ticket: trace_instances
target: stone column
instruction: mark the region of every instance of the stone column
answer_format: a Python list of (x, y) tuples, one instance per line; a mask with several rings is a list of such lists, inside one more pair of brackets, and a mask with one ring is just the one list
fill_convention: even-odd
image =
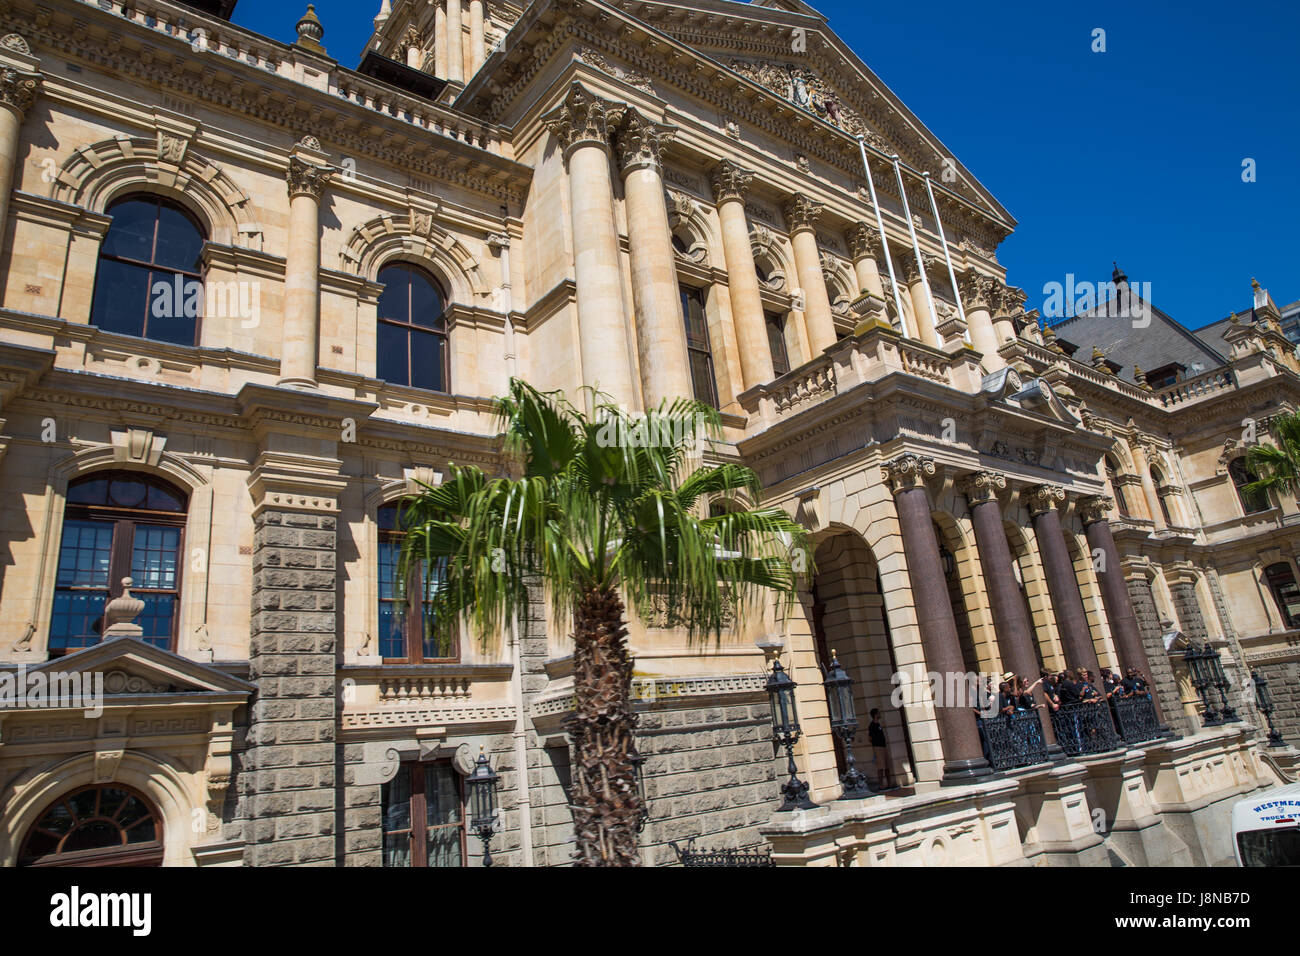
[(874, 227), (866, 222), (859, 222), (854, 224), (846, 234), (848, 245), (853, 263), (859, 293), (866, 292), (888, 302), (876, 258), (881, 249), (880, 237)]
[(805, 303), (805, 320), (808, 331), (810, 350), (814, 359), (836, 342), (834, 324), (816, 237), (815, 229), (824, 206), (803, 194), (796, 194), (785, 203), (784, 212), (790, 229), (796, 267)]
[[(1103, 566), (1099, 575), (1103, 601), (1111, 631), (1119, 655), (1121, 672), (1130, 667), (1136, 667), (1150, 679), (1154, 680), (1129, 592), (1124, 572), (1107, 517), (1113, 506), (1113, 500), (1106, 496), (1094, 496), (1079, 500), (1079, 510), (1090, 550), (1094, 553), (1101, 551)], [(1158, 695), (1153, 694), (1157, 718), (1161, 718)]]
[(734, 324), (744, 390), (769, 382), (775, 377), (765, 318), (744, 204), (746, 194), (754, 173), (730, 161), (724, 161), (713, 170), (711, 180), (715, 200), (718, 209)]
[(631, 275), (642, 395), (647, 408), (657, 407), (661, 401), (694, 397), (681, 301), (662, 177), (662, 147), (674, 137), (675, 129), (651, 121), (634, 108), (626, 110), (614, 136), (616, 154), (623, 178), (629, 241)]
[(439, 78), (446, 79), (448, 75), (448, 46), (446, 0), (439, 0), (435, 9), (434, 60), (434, 75)]
[[(1013, 571), (1013, 559), (1002, 522), (1002, 513), (997, 494), (1006, 487), (1006, 477), (997, 473), (979, 472), (967, 477), (962, 486), (970, 510), (980, 564), (992, 613), (1003, 667), (1033, 681), (1038, 677), (1038, 658), (1035, 651), (1033, 630)], [(1043, 706), (1039, 711), (1047, 743), (1054, 749), (1056, 742), (1043, 688), (1039, 685), (1034, 698)]]
[(999, 341), (991, 315), (991, 305), (997, 280), (972, 270), (968, 270), (960, 275), (958, 282), (973, 347), (983, 355), (982, 363), (987, 373), (1002, 369), (1006, 364), (998, 352)]
[(325, 164), (326, 158), (317, 145), (300, 144), (292, 151), (287, 179), (290, 202), (290, 218), (286, 257), (285, 300), (283, 317), (280, 384), (315, 389), (319, 336), (320, 203), (324, 190), (332, 176), (332, 169)]
[(5, 238), (7, 234), (7, 213), (13, 186), (21, 126), (40, 89), (43, 78), (35, 69), (39, 61), (32, 55), (25, 41), (16, 34), (10, 34), (0, 46), (0, 254), (4, 251)]
[(621, 256), (615, 217), (608, 142), (609, 123), (619, 118), (621, 108), (600, 98), (574, 82), (562, 104), (545, 118), (546, 125), (562, 146), (568, 170), (580, 335), (580, 351), (584, 384), (597, 386), (631, 411), (640, 408), (629, 354), (621, 272)]
[(485, 58), (484, 39), (484, 17), (483, 0), (469, 0), (469, 23), (470, 63), (469, 76), (473, 76), (481, 66)]
[[(933, 525), (925, 481), (936, 471), (933, 459), (906, 454), (882, 466), (882, 477), (891, 483), (902, 534), (903, 545), (927, 670), (946, 675), (966, 673)], [(945, 762), (944, 782), (956, 782), (991, 772), (982, 751), (973, 709), (968, 701), (944, 701), (936, 710)]]
[(464, 48), (462, 0), (446, 0), (447, 6), (446, 28), (447, 38), (447, 79), (451, 82), (461, 83), (465, 80), (464, 67)]
[(914, 252), (910, 249), (900, 250), (894, 260), (908, 289), (915, 319), (917, 337), (922, 343), (939, 349), (942, 345), (935, 328), (935, 320), (926, 291), (926, 287)]
[(1017, 338), (1013, 317), (1023, 311), (1023, 304), (1025, 300), (1025, 293), (1021, 289), (1009, 287), (995, 282), (991, 303), (995, 337), (998, 347)]
[(1065, 499), (1065, 491), (1058, 486), (1042, 485), (1027, 489), (1026, 495), (1055, 617), (1069, 668), (1088, 668), (1100, 692), (1099, 664), (1086, 617), (1075, 569), (1065, 542), (1057, 505)]
[(404, 40), (406, 51), (406, 65), (414, 69), (420, 69), (422, 62), (422, 39), (418, 31), (413, 27), (408, 30)]
[(1150, 445), (1140, 438), (1128, 441), (1142, 487), (1144, 499), (1148, 513), (1157, 531), (1165, 530), (1167, 526), (1160, 503), (1159, 496), (1151, 476), (1150, 463)]

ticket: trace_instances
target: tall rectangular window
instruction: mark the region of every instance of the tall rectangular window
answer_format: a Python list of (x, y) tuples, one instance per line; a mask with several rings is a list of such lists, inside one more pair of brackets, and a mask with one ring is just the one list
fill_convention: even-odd
[(689, 363), (695, 399), (718, 408), (717, 390), (708, 332), (703, 293), (698, 289), (681, 287), (681, 298), (686, 330)]
[(774, 373), (778, 377), (790, 371), (790, 366), (785, 337), (785, 316), (779, 313), (765, 312), (765, 320)]
[(383, 866), (388, 867), (459, 867), (464, 865), (465, 848), (464, 804), (461, 780), (449, 761), (400, 764), (396, 776), (382, 787), (383, 821)]
[(456, 660), (458, 652), (454, 641), (450, 646), (440, 647), (433, 632), (434, 615), (432, 609), (432, 601), (443, 579), (443, 563), (436, 565), (433, 574), (426, 577), (421, 566), (416, 566), (404, 589), (398, 573), (404, 532), (400, 525), (399, 505), (391, 504), (378, 509), (378, 593), (379, 653), (386, 663), (421, 663)]

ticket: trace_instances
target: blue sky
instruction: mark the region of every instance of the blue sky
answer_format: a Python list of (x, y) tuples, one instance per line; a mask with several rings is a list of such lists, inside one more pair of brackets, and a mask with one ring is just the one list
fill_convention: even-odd
[[(1257, 277), (1281, 306), (1300, 298), (1300, 12), (1294, 0), (1148, 2), (1008, 0), (995, 4), (935, 0), (908, 4), (821, 0), (814, 3), (838, 33), (1021, 223), (998, 253), (1012, 283), (1028, 291), (1030, 308), (1040, 305), (1048, 282), (1109, 280), (1112, 260), (1118, 260), (1134, 282), (1150, 282), (1154, 304), (1192, 328), (1250, 306), (1250, 278)], [(329, 51), (346, 66), (356, 66), (379, 0), (321, 0), (316, 5)], [(298, 6), (242, 0), (235, 21), (281, 40), (293, 39)], [(1105, 29), (1105, 53), (1091, 51), (1095, 29)], [(1243, 182), (1243, 160), (1255, 162), (1255, 182)]]

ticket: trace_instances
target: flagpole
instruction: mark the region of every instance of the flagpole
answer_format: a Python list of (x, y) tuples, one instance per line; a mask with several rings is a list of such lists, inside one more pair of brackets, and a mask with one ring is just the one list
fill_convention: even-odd
[(923, 259), (911, 214), (901, 170), (900, 157), (895, 153), (892, 157), (894, 168), (902, 202), (904, 215), (906, 220), (916, 260), (917, 267), (929, 307), (932, 330), (938, 339), (936, 326), (937, 314)]
[(902, 305), (889, 246), (869, 164), (865, 144), (865, 137), (860, 133), (857, 137), (871, 202), (881, 240), (891, 284), (891, 289), (895, 301), (899, 330), (903, 337), (907, 338), (907, 333)]
[[(943, 249), (948, 272), (959, 315), (964, 326), (967, 321), (946, 237), (933, 191), (930, 172), (923, 172), (923, 177), (932, 211), (935, 218), (938, 233)], [(968, 327), (964, 334), (965, 341), (969, 344), (970, 338)]]

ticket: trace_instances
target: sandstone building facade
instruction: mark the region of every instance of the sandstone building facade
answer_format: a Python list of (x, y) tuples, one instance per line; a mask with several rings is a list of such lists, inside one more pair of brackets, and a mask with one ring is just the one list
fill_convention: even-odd
[[(597, 385), (633, 410), (692, 394), (722, 410), (726, 440), (711, 453), (755, 468), (766, 495), (812, 531), (817, 563), (795, 615), (756, 617), (715, 647), (697, 647), (653, 612), (631, 623), (650, 815), (642, 839), (646, 863), (674, 863), (670, 842), (772, 847), (778, 863), (828, 865), (1221, 862), (1232, 854), (1217, 823), (1230, 800), (1292, 774), (1289, 750), (1269, 746), (1247, 682), (1252, 668), (1270, 679), (1283, 735), (1300, 736), (1294, 499), (1252, 500), (1239, 492), (1247, 427), (1298, 403), (1300, 368), (1268, 298), (1223, 331), (1220, 362), (1156, 387), (1103, 353), (1089, 362), (1041, 325), (995, 255), (1014, 220), (809, 6), (797, 1), (385, 0), (359, 70), (333, 60), (323, 25), (309, 12), (289, 46), (230, 24), (231, 2), (12, 0), (0, 8), (0, 675), (101, 675), (105, 707), (92, 719), (73, 695), (0, 712), (0, 864), (131, 861), (172, 865), (479, 865), (478, 845), (466, 831), (462, 781), (481, 747), (501, 774), (500, 865), (565, 865), (571, 856), (565, 716), (571, 704), (571, 649), (540, 601), (493, 644), (439, 648), (423, 639), (419, 606), (394, 592), (395, 504), (453, 461), (502, 468), (490, 404), (514, 375), (547, 389)], [(990, 775), (972, 712), (919, 694), (893, 708), (898, 672), (1031, 672), (1066, 666), (1139, 666), (1155, 680), (1165, 737)], [(884, 710), (895, 792), (837, 802), (844, 756), (830, 730), (820, 668), (832, 650), (854, 677), (859, 711)], [(798, 682), (803, 733), (795, 754), (820, 810), (781, 815), (763, 675), (776, 656)], [(1206, 723), (1184, 650), (1218, 649), (1239, 720)], [(137, 637), (105, 625), (129, 577)]]

